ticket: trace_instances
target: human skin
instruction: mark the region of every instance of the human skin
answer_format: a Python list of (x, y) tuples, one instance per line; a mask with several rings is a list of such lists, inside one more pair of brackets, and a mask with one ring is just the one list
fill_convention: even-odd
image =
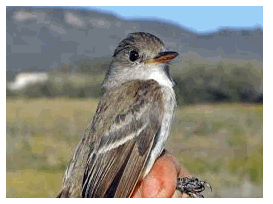
[(190, 176), (189, 172), (182, 166), (176, 157), (167, 151), (163, 155), (157, 159), (153, 167), (149, 173), (142, 181), (138, 183), (131, 197), (134, 198), (188, 198), (188, 196), (184, 194), (183, 195), (178, 191), (176, 189), (177, 177), (181, 177)]

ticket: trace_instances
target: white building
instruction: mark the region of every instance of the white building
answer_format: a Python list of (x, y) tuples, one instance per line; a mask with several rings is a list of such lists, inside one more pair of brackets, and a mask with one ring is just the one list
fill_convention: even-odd
[(7, 88), (13, 91), (15, 91), (20, 90), (28, 85), (33, 84), (39, 83), (47, 81), (49, 77), (48, 74), (43, 72), (39, 73), (32, 73), (28, 72), (30, 73), (20, 73), (16, 75), (14, 81), (7, 84)]

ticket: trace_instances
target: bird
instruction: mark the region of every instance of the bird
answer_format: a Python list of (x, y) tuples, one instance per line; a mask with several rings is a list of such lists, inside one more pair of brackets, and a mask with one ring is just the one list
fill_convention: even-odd
[(166, 140), (170, 134), (171, 126), (174, 117), (176, 102), (174, 88), (174, 82), (170, 75), (170, 68), (169, 62), (178, 56), (178, 53), (173, 51), (166, 51), (163, 41), (154, 35), (146, 32), (137, 32), (130, 34), (120, 42), (115, 50), (104, 80), (101, 86), (105, 91), (93, 117), (76, 148), (65, 173), (62, 190), (57, 197), (80, 197), (85, 198), (130, 197), (137, 183), (147, 176), (157, 158), (162, 154)]

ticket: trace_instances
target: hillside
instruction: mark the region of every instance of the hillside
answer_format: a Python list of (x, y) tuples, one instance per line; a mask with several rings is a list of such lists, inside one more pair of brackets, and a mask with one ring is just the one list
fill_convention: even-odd
[(247, 30), (243, 29), (233, 30), (226, 28), (213, 33), (209, 33), (201, 35), (192, 32), (172, 22), (155, 20), (150, 19), (146, 21), (140, 20), (128, 21), (112, 14), (103, 13), (93, 10), (85, 10), (80, 8), (73, 10), (69, 8), (55, 7), (7, 7), (6, 19), (7, 53), (7, 80), (12, 80), (15, 74), (23, 70), (38, 71), (46, 71), (57, 68), (63, 65), (70, 65), (79, 68), (86, 60), (91, 66), (98, 63), (103, 64), (109, 61), (112, 54), (119, 41), (131, 32), (144, 31), (154, 34), (164, 41), (167, 49), (174, 50), (180, 53), (178, 58), (173, 62), (183, 62), (184, 58), (190, 54), (198, 57), (203, 57), (211, 62), (215, 62), (225, 58), (232, 59), (255, 60), (262, 62), (263, 56), (263, 31), (258, 28), (254, 30)]

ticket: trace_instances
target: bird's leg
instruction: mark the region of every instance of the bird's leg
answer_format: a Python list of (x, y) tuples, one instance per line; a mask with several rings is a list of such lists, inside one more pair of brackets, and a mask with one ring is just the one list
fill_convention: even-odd
[(203, 197), (202, 193), (205, 189), (205, 186), (208, 186), (211, 190), (212, 191), (211, 185), (209, 184), (205, 181), (201, 181), (197, 178), (193, 177), (184, 177), (182, 178), (178, 178), (177, 181), (177, 185), (176, 189), (180, 191), (182, 194), (184, 193), (191, 197), (192, 198), (204, 198), (204, 195)]

